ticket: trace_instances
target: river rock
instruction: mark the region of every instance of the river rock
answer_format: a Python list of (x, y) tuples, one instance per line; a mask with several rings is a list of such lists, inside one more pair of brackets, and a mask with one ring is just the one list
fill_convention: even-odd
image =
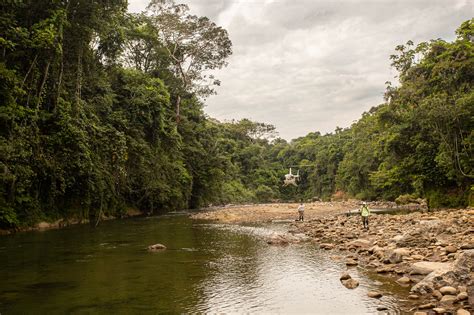
[(366, 249), (370, 248), (370, 247), (372, 243), (371, 241), (364, 239), (357, 239), (355, 240), (350, 242), (348, 245), (351, 246), (358, 248), (366, 248)]
[(425, 303), (427, 304), (423, 304), (417, 307), (420, 309), (430, 309), (435, 307), (436, 305), (433, 303)]
[(432, 296), (434, 296), (437, 300), (441, 300), (443, 296), (443, 295), (439, 290), (435, 290), (432, 292)]
[(351, 279), (351, 277), (349, 273), (346, 272), (342, 274), (340, 278), (341, 281)]
[(457, 248), (456, 247), (452, 245), (449, 245), (445, 247), (445, 251), (448, 253), (453, 253), (457, 252)]
[(444, 295), (440, 301), (441, 304), (444, 305), (448, 305), (452, 304), (457, 301), (457, 299), (455, 295)]
[[(386, 255), (387, 255), (386, 260), (389, 262), (393, 264), (399, 263), (403, 261), (403, 257), (411, 255), (410, 254), (410, 250), (409, 250), (405, 248), (398, 248), (387, 252)], [(384, 261), (385, 263), (385, 258)]]
[(467, 292), (462, 292), (457, 295), (457, 300), (460, 301), (467, 300), (469, 296), (468, 296)]
[(437, 307), (438, 308), (433, 308), (433, 311), (437, 314), (442, 314), (446, 312), (446, 309), (445, 308)]
[(423, 260), (425, 257), (423, 255), (415, 254), (413, 255), (410, 256), (410, 257), (415, 260)]
[(456, 315), (470, 315), (472, 314), (468, 311), (464, 309), (459, 309), (456, 311)]
[(452, 266), (451, 265), (450, 263), (432, 262), (426, 262), (422, 261), (424, 262), (417, 262), (413, 264), (412, 263), (410, 275), (411, 274), (416, 275), (426, 275), (436, 270), (442, 270), (447, 269)]
[(396, 243), (398, 247), (411, 247), (409, 248), (417, 247), (421, 248), (429, 246), (432, 242), (433, 238), (429, 236), (432, 234), (437, 235), (442, 232), (445, 226), (440, 220), (421, 220), (419, 223), (419, 227), (404, 234)]
[(148, 246), (148, 251), (161, 251), (166, 249), (166, 246), (162, 244), (156, 244)]
[(267, 240), (267, 244), (274, 245), (288, 245), (289, 243), (288, 239), (283, 235), (278, 233), (272, 233), (268, 239)]
[(359, 282), (356, 280), (351, 278), (351, 279), (341, 281), (344, 286), (349, 289), (354, 289), (358, 287), (359, 286)]
[(373, 298), (381, 298), (383, 296), (382, 293), (381, 293), (377, 291), (370, 291), (367, 293), (368, 297)]
[(460, 248), (464, 250), (467, 250), (474, 249), (474, 242), (470, 243), (468, 243), (461, 245), (461, 247)]
[(461, 254), (455, 263), (455, 264), (454, 268), (457, 270), (468, 273), (470, 272), (474, 272), (474, 250), (466, 250), (465, 252)]
[(401, 283), (399, 284), (403, 284), (405, 285), (410, 283), (411, 281), (412, 280), (408, 277), (404, 276), (400, 278), (395, 282)]
[(453, 295), (457, 294), (457, 292), (456, 288), (449, 286), (445, 286), (439, 289), (439, 291), (444, 295)]
[(322, 243), (321, 245), (320, 243), (320, 248), (327, 250), (329, 250), (333, 249), (335, 245), (330, 243)]

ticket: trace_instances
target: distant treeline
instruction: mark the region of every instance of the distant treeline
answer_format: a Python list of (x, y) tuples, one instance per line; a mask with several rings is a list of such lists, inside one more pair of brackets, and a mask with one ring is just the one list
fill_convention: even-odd
[[(221, 82), (210, 73), (225, 66), (232, 51), (227, 32), (206, 18), (191, 15), (187, 7), (167, 1), (153, 0), (144, 14), (128, 14), (125, 1), (95, 0), (66, 0), (61, 1), (8, 1), (0, 4), (0, 228), (11, 228), (40, 221), (68, 217), (96, 219), (104, 215), (121, 216), (130, 208), (152, 213), (224, 203), (340, 197), (354, 197), (365, 199), (427, 198), (432, 206), (464, 206), (472, 202), (474, 123), (474, 93), (472, 88), (474, 75), (474, 21), (465, 21), (457, 31), (457, 38), (453, 43), (437, 40), (415, 46), (410, 42), (396, 48), (397, 54), (392, 57), (393, 66), (399, 71), (400, 87), (387, 86), (386, 103), (373, 108), (349, 128), (325, 135), (314, 132), (290, 142), (274, 137), (274, 126), (245, 120), (223, 123), (205, 116), (202, 99), (214, 93), (213, 87)], [(301, 181), (298, 187), (282, 187), (282, 178), (290, 165), (307, 165), (301, 171)]]

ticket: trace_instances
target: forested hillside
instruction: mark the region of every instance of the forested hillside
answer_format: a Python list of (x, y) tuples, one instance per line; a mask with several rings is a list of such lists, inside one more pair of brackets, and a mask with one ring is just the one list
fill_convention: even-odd
[[(437, 40), (415, 46), (410, 42), (397, 48), (391, 64), (400, 72), (398, 88), (388, 84), (385, 103), (373, 108), (349, 128), (324, 135), (315, 132), (289, 142), (276, 137), (274, 126), (245, 120), (221, 123), (205, 115), (203, 107), (206, 98), (214, 93), (213, 86), (221, 84), (211, 71), (226, 67), (232, 44), (226, 31), (206, 18), (192, 15), (186, 6), (157, 0), (151, 2), (145, 14), (128, 14), (126, 3), (118, 0), (13, 1), (0, 3), (0, 228), (8, 228), (65, 217), (87, 218), (94, 222), (104, 215), (120, 216), (130, 208), (152, 213), (217, 204), (282, 200), (341, 197), (354, 197), (365, 199), (427, 198), (432, 206), (465, 206), (473, 203), (474, 151), (474, 20), (464, 22), (457, 31), (454, 43)], [(298, 187), (282, 187), (282, 176), (294, 165), (301, 166), (301, 181)]]

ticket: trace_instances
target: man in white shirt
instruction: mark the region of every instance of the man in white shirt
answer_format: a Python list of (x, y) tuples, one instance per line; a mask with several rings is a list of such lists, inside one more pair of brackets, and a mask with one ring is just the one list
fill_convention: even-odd
[(298, 221), (304, 221), (304, 205), (305, 204), (301, 203), (298, 208), (299, 217)]

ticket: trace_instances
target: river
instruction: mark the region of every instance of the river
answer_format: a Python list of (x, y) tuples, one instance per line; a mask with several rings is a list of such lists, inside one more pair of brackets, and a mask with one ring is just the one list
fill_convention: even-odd
[[(27, 232), (0, 237), (0, 314), (105, 314), (207, 313), (247, 313), (378, 314), (377, 307), (386, 307), (390, 313), (400, 313), (396, 289), (360, 268), (352, 268), (350, 274), (362, 283), (357, 289), (349, 290), (340, 283), (339, 277), (346, 268), (344, 261), (334, 261), (330, 256), (335, 254), (319, 250), (311, 243), (283, 247), (266, 245), (263, 236), (286, 229), (284, 224), (272, 224), (256, 226), (221, 225), (193, 221), (184, 214), (106, 221), (95, 229), (87, 225), (77, 225), (62, 229), (39, 232)], [(146, 250), (147, 245), (163, 242), (169, 249), (152, 254)], [(367, 298), (367, 292), (374, 289), (384, 292), (381, 300)]]

